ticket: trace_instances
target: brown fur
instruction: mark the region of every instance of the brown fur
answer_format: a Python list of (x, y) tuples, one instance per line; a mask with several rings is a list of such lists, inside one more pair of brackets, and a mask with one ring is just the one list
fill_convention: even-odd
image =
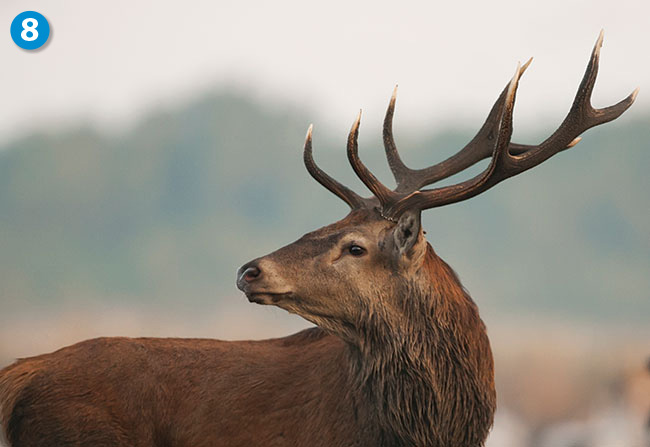
[[(255, 261), (265, 274), (245, 288), (250, 300), (263, 304), (273, 304), (300, 315), (320, 326), (285, 338), (260, 341), (229, 342), (197, 339), (106, 338), (86, 341), (46, 355), (20, 360), (0, 372), (0, 416), (11, 447), (64, 445), (85, 446), (380, 446), (481, 447), (492, 423), (495, 404), (492, 357), (487, 336), (476, 307), (449, 266), (439, 259), (420, 231), (406, 261), (391, 248), (396, 225), (380, 218), (374, 210), (352, 212), (346, 219), (308, 234), (294, 243)], [(351, 239), (367, 247), (367, 255), (356, 259), (348, 256), (345, 248)]]
[(67, 445), (102, 446), (307, 446), (366, 445), (365, 439), (379, 440), (378, 430), (371, 424), (364, 428), (360, 422), (373, 420), (355, 403), (360, 397), (352, 392), (341, 394), (332, 390), (353, 390), (344, 365), (349, 354), (340, 340), (317, 329), (310, 329), (286, 338), (253, 342), (228, 342), (198, 339), (151, 339), (105, 338), (86, 341), (46, 355), (18, 361), (0, 373), (3, 425), (12, 446), (50, 446)]

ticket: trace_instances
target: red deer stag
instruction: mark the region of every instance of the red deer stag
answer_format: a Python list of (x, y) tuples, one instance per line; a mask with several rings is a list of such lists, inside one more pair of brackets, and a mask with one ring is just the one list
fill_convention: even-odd
[[(551, 136), (537, 146), (511, 143), (513, 106), (519, 79), (529, 63), (518, 67), (474, 139), (454, 156), (428, 168), (415, 170), (403, 165), (391, 134), (395, 95), (391, 99), (384, 122), (383, 137), (387, 158), (398, 185), (393, 191), (382, 184), (358, 158), (357, 138), (360, 118), (354, 122), (347, 141), (348, 159), (357, 175), (374, 195), (364, 199), (323, 172), (312, 159), (312, 132), (310, 126), (303, 151), (306, 168), (317, 181), (348, 204), (352, 210), (344, 219), (307, 234), (290, 245), (241, 266), (236, 283), (251, 302), (274, 305), (307, 319), (318, 327), (281, 339), (232, 342), (196, 339), (104, 338), (87, 341), (48, 354), (18, 361), (0, 372), (0, 413), (6, 438), (12, 447), (41, 446), (311, 446), (369, 446), (474, 447), (483, 445), (492, 424), (496, 403), (491, 348), (476, 306), (452, 269), (427, 244), (419, 221), (422, 210), (466, 200), (576, 144), (583, 131), (617, 118), (634, 102), (636, 91), (618, 104), (602, 109), (592, 108), (590, 99), (598, 68), (602, 34), (598, 40), (568, 116)], [(492, 157), (484, 172), (462, 183), (430, 189), (424, 187), (460, 172), (479, 161)]]

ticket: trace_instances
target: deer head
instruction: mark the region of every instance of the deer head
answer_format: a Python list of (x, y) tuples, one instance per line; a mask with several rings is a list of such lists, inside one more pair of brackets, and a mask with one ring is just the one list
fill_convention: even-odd
[[(423, 210), (458, 202), (476, 196), (508, 178), (521, 173), (543, 162), (559, 152), (572, 147), (580, 141), (579, 135), (590, 128), (610, 121), (621, 115), (635, 100), (638, 89), (616, 105), (600, 109), (591, 106), (591, 96), (596, 78), (603, 37), (602, 31), (595, 45), (585, 73), (568, 115), (554, 133), (538, 145), (523, 145), (510, 142), (513, 129), (512, 119), (516, 93), (520, 78), (532, 60), (517, 66), (515, 73), (494, 104), (485, 122), (474, 138), (460, 151), (446, 160), (424, 169), (411, 169), (402, 162), (393, 137), (392, 124), (396, 98), (396, 88), (386, 111), (383, 129), (383, 141), (388, 162), (398, 185), (393, 191), (380, 182), (359, 158), (357, 140), (361, 114), (355, 120), (347, 139), (347, 154), (354, 171), (373, 194), (371, 198), (363, 198), (322, 171), (315, 163), (312, 154), (312, 125), (308, 130), (304, 147), (304, 163), (311, 176), (350, 206), (351, 212), (342, 220), (307, 234), (295, 242), (268, 255), (247, 263), (239, 270), (237, 284), (251, 301), (262, 304), (273, 304), (302, 317), (349, 340), (356, 341), (367, 323), (366, 319), (382, 313), (399, 315), (403, 310), (399, 301), (399, 287), (429, 287), (441, 278), (431, 277), (435, 255), (425, 239), (420, 224), (420, 215)], [(449, 177), (488, 157), (492, 158), (488, 167), (479, 175), (458, 184), (428, 189), (423, 188)]]

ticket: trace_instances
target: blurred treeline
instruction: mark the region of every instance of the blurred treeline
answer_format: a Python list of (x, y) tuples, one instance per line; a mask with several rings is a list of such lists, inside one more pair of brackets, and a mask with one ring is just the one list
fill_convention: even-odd
[[(0, 313), (9, 320), (13, 314), (71, 307), (84, 302), (197, 309), (237, 293), (234, 284), (235, 269), (245, 261), (279, 247), (310, 230), (344, 216), (345, 205), (314, 182), (302, 166), (302, 143), (309, 121), (317, 121), (314, 134), (315, 159), (334, 176), (364, 191), (351, 173), (344, 154), (345, 133), (335, 135), (315, 114), (256, 102), (241, 96), (216, 92), (191, 102), (152, 113), (128, 129), (107, 134), (87, 126), (51, 131), (38, 131), (4, 145), (0, 150)], [(617, 121), (586, 133), (582, 142), (575, 148), (469, 202), (425, 212), (425, 228), (434, 247), (454, 267), (486, 315), (535, 315), (638, 325), (647, 323), (650, 315), (650, 147), (649, 117), (633, 109)], [(397, 140), (406, 161), (416, 168), (436, 162), (460, 149), (481, 123), (459, 125), (457, 130), (431, 135), (402, 135), (396, 120)], [(360, 136), (361, 156), (388, 183), (392, 184), (381, 149), (380, 123), (363, 123)], [(542, 122), (534, 135), (523, 136), (526, 143), (538, 141), (560, 123)]]

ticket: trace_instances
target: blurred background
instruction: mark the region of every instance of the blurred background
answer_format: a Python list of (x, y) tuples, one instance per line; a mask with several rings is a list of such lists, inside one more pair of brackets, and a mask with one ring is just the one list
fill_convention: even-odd
[[(345, 216), (346, 206), (311, 179), (302, 165), (301, 151), (306, 128), (313, 121), (315, 157), (324, 169), (361, 192), (365, 190), (347, 165), (344, 149), (347, 132), (360, 106), (365, 110), (359, 138), (361, 157), (387, 183), (392, 182), (381, 148), (381, 120), (394, 85), (400, 85), (395, 123), (396, 138), (406, 163), (420, 168), (453, 154), (472, 137), (520, 60), (536, 57), (519, 86), (514, 139), (523, 143), (538, 143), (558, 126), (571, 103), (600, 28), (607, 30), (593, 105), (611, 105), (641, 86), (638, 102), (617, 121), (587, 132), (578, 146), (472, 200), (424, 213), (424, 224), (433, 247), (457, 272), (478, 304), (489, 331), (496, 360), (499, 408), (488, 447), (648, 447), (650, 443), (650, 63), (647, 56), (649, 3), (638, 1), (457, 2), (303, 1), (83, 2), (3, 1), (0, 5), (0, 23), (7, 27), (22, 10), (33, 9), (47, 17), (53, 32), (46, 47), (32, 53), (18, 49), (7, 32), (0, 42), (2, 69), (0, 120), (0, 368), (15, 359), (53, 350), (90, 337), (110, 335), (252, 339), (288, 335), (310, 324), (278, 309), (250, 304), (235, 288), (235, 270), (243, 263), (293, 241), (306, 232)], [(451, 181), (471, 176), (486, 166), (482, 164)]]

